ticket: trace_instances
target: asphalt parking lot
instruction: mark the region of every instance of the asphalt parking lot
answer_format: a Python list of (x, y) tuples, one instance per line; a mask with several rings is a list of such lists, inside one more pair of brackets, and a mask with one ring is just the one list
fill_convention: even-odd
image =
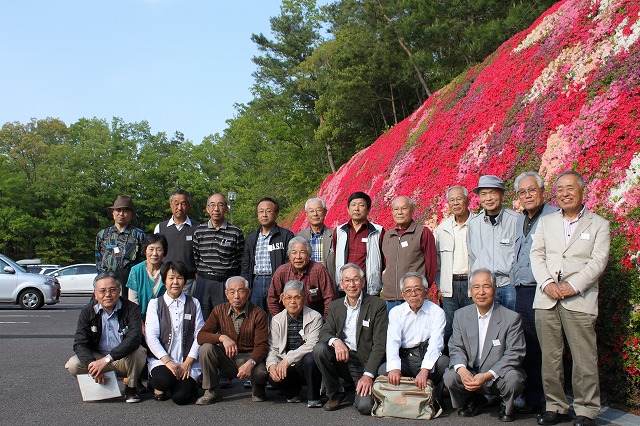
[[(254, 403), (249, 400), (250, 391), (243, 388), (239, 380), (235, 380), (233, 389), (223, 390), (225, 398), (222, 402), (209, 406), (176, 406), (172, 401), (156, 402), (148, 394), (143, 396), (143, 402), (130, 405), (122, 401), (83, 402), (76, 382), (64, 368), (64, 364), (73, 353), (72, 346), (76, 323), (82, 305), (88, 301), (88, 297), (64, 297), (59, 304), (34, 311), (24, 311), (16, 307), (0, 306), (0, 424), (13, 425), (32, 425), (37, 423), (74, 425), (101, 424), (124, 421), (135, 424), (172, 425), (209, 425), (213, 422), (221, 422), (228, 425), (345, 425), (415, 425), (423, 422), (400, 419), (380, 419), (359, 415), (353, 407), (345, 404), (340, 410), (329, 412), (319, 409), (308, 409), (305, 403), (289, 404), (275, 391), (268, 391), (269, 402)], [(499, 424), (496, 407), (471, 419), (457, 417), (457, 413), (448, 408), (440, 418), (433, 420), (436, 425), (470, 425), (477, 426)], [(533, 416), (519, 417), (513, 424), (536, 425)]]

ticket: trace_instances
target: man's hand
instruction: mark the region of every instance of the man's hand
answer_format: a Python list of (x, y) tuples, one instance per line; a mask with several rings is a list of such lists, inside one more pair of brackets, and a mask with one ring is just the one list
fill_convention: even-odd
[(289, 366), (289, 362), (285, 359), (284, 359), (278, 363), (275, 368), (279, 377), (280, 377), (282, 381), (286, 377), (287, 373), (287, 370)]
[(443, 303), (443, 296), (441, 291), (439, 289), (437, 292), (437, 300), (442, 303)]
[(562, 282), (559, 286), (559, 288), (563, 297), (563, 298), (575, 296), (577, 293), (569, 283), (565, 281), (566, 282)]
[(401, 377), (401, 370), (399, 369), (395, 369), (388, 371), (388, 374), (387, 378), (389, 383), (396, 386), (399, 385)]
[(184, 361), (180, 366), (182, 373), (180, 377), (176, 376), (178, 379), (183, 380), (187, 380), (190, 376), (190, 370), (192, 365), (195, 361), (195, 359), (191, 357), (187, 357)]
[(356, 390), (356, 394), (362, 397), (367, 396), (372, 394), (373, 379), (367, 375), (363, 375), (357, 383)]
[(104, 376), (104, 373), (109, 365), (106, 361), (104, 357), (100, 359), (92, 362), (88, 366), (88, 372), (95, 382), (101, 384), (105, 384), (106, 380)]
[(414, 384), (421, 390), (422, 390), (426, 387), (428, 378), (429, 376), (429, 370), (425, 368), (422, 368), (419, 373), (415, 378), (414, 380)]
[(182, 365), (177, 363), (176, 363), (171, 360), (165, 364), (167, 368), (171, 371), (174, 376), (178, 379), (183, 376)]
[(461, 378), (461, 380), (466, 390), (472, 392), (480, 388), (480, 384), (478, 384), (474, 375), (465, 367), (461, 367), (456, 371)]
[(274, 382), (279, 382), (283, 379), (278, 375), (276, 365), (271, 365), (268, 370), (269, 376)]
[(555, 300), (559, 300), (564, 298), (564, 296), (560, 287), (554, 282), (549, 282), (544, 288), (544, 293), (550, 298)]
[(246, 379), (250, 377), (254, 365), (252, 361), (248, 360), (243, 365), (238, 368), (238, 372), (237, 377), (240, 379)]
[(231, 358), (238, 354), (238, 348), (236, 343), (229, 337), (225, 335), (220, 335), (219, 339), (225, 349), (225, 352), (228, 357)]
[(339, 339), (337, 339), (333, 341), (333, 346), (335, 351), (336, 359), (339, 362), (347, 362), (349, 358), (349, 348)]

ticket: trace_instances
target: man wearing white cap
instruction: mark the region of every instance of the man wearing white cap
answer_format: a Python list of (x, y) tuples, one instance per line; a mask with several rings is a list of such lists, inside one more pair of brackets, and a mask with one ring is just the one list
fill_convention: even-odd
[(483, 210), (469, 221), (467, 242), (468, 248), (469, 263), (471, 272), (480, 268), (487, 268), (495, 274), (497, 287), (496, 301), (515, 312), (516, 292), (509, 276), (515, 253), (514, 246), (516, 235), (518, 213), (503, 206), (503, 202), (505, 190), (503, 181), (495, 175), (485, 175), (480, 177), (478, 186), (472, 190), (479, 197), (481, 206)]

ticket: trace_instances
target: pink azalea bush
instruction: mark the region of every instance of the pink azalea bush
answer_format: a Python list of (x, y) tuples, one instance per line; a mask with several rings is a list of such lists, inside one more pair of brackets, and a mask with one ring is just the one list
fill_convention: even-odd
[[(586, 206), (612, 221), (612, 259), (602, 282), (600, 347), (602, 368), (623, 370), (633, 384), (640, 384), (639, 326), (640, 284), (640, 116), (640, 3), (636, 0), (565, 0), (557, 3), (528, 29), (514, 36), (483, 62), (435, 94), (409, 117), (382, 136), (371, 146), (360, 152), (324, 181), (316, 194), (328, 202), (327, 224), (334, 226), (347, 220), (347, 198), (351, 192), (363, 190), (372, 196), (371, 219), (387, 228), (393, 226), (389, 203), (398, 195), (409, 195), (417, 201), (416, 219), (432, 228), (448, 213), (444, 197), (445, 188), (457, 183), (472, 190), (481, 174), (496, 174), (507, 182), (509, 200), (514, 201), (512, 181), (523, 170), (537, 170), (547, 183), (547, 197), (553, 201), (553, 183), (560, 172), (570, 168), (581, 172), (587, 181)], [(289, 226), (295, 231), (307, 225), (304, 212), (300, 211)], [(473, 196), (472, 207), (478, 208), (478, 200)]]

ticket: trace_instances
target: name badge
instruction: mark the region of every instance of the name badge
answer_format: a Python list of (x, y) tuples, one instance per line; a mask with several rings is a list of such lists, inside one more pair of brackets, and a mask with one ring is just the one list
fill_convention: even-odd
[(95, 326), (91, 326), (91, 332), (96, 333), (97, 333), (97, 326), (93, 325)]
[(116, 246), (113, 249), (114, 253), (116, 254), (120, 253), (120, 248)]
[(299, 332), (300, 336), (304, 339), (305, 336), (304, 331), (302, 328), (300, 331), (299, 329)]
[(501, 238), (500, 244), (505, 245), (509, 245), (510, 243), (510, 239), (508, 238), (503, 238), (502, 240)]
[(184, 314), (184, 319), (186, 320), (190, 320), (192, 319), (192, 315), (187, 313), (188, 314)]
[(405, 248), (409, 246), (407, 245), (409, 245), (407, 241), (402, 241), (401, 243), (401, 247)]
[(363, 237), (361, 240), (361, 242), (366, 243), (368, 242), (368, 238), (367, 237)]
[(311, 296), (314, 296), (318, 294), (318, 288), (311, 288), (309, 291)]
[(186, 241), (192, 241), (192, 235), (187, 235), (186, 237)]
[(590, 240), (590, 234), (588, 233), (583, 233), (580, 235), (580, 239), (583, 240)]
[(492, 342), (492, 343), (494, 347), (497, 346), (501, 346), (501, 344), (499, 340), (500, 339), (494, 339)]
[(363, 320), (362, 325), (365, 327), (369, 327), (370, 325), (370, 320)]

